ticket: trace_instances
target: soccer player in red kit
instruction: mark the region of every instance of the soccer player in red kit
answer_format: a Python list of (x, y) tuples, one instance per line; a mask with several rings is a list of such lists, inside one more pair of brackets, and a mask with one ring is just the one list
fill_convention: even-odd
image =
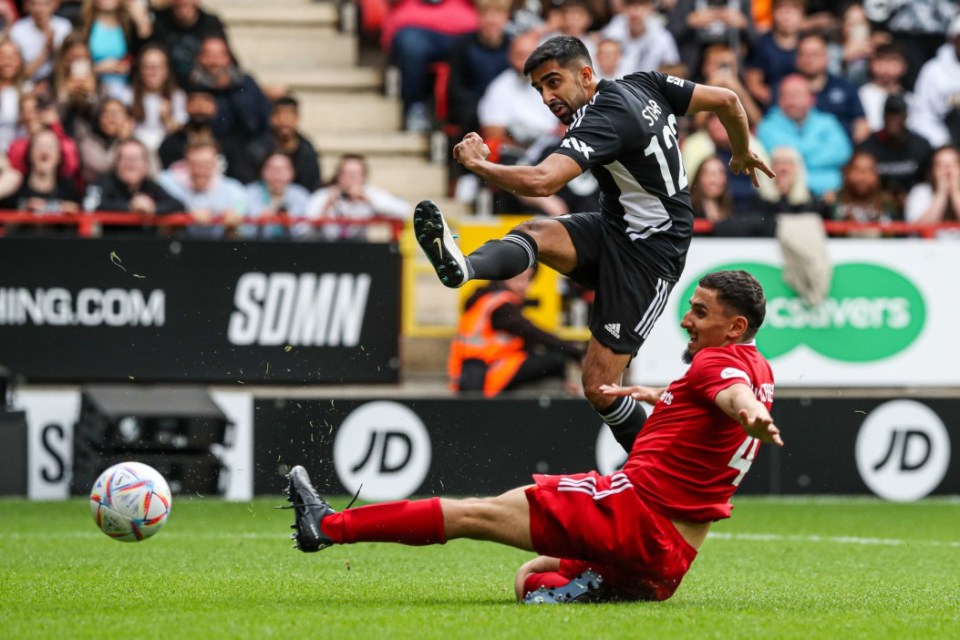
[(571, 475), (533, 475), (535, 484), (511, 490), (495, 498), (432, 499), (375, 504), (337, 513), (316, 494), (303, 467), (294, 467), (289, 474), (289, 499), (296, 513), (293, 538), (303, 552), (317, 551), (331, 545), (361, 542), (393, 542), (411, 545), (441, 544), (452, 538), (468, 538), (498, 542), (541, 554), (521, 567), (515, 582), (516, 596), (528, 604), (608, 600), (665, 600), (675, 592), (714, 521), (731, 516), (730, 499), (751, 465), (761, 442), (784, 445), (769, 412), (775, 387), (770, 366), (757, 349), (753, 338), (764, 320), (766, 302), (760, 284), (744, 270), (710, 273), (700, 280), (680, 324), (690, 337), (684, 357), (691, 365), (684, 376), (664, 388), (606, 386), (604, 392), (656, 404), (622, 470), (605, 477), (595, 472)]

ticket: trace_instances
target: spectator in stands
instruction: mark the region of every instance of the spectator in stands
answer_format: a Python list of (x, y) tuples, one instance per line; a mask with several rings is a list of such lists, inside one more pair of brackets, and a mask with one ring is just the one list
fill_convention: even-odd
[(152, 35), (152, 23), (147, 6), (136, 0), (88, 0), (83, 4), (81, 31), (88, 46), (94, 65), (94, 71), (107, 95), (123, 99), (128, 97), (129, 78), (133, 60), (140, 48), (141, 43)]
[(190, 76), (191, 86), (211, 92), (218, 104), (213, 126), (216, 137), (241, 137), (249, 141), (259, 139), (268, 133), (271, 105), (254, 79), (239, 68), (232, 57), (225, 39), (221, 37), (207, 37), (202, 42), (196, 61), (196, 66)]
[(0, 153), (0, 208), (5, 207), (7, 203), (6, 199), (19, 189), (23, 180), (23, 174), (19, 171), (11, 166), (6, 156)]
[(865, 151), (860, 150), (854, 152), (843, 171), (843, 183), (829, 211), (831, 217), (836, 220), (852, 222), (888, 222), (903, 218), (892, 197), (884, 191), (878, 174), (874, 157)]
[(23, 61), (15, 44), (9, 38), (5, 38), (0, 41), (0, 154), (5, 154), (9, 146), (16, 137), (19, 123), (19, 104), (25, 78)]
[(906, 196), (912, 187), (922, 181), (922, 174), (932, 154), (932, 149), (926, 139), (909, 130), (906, 125), (908, 117), (908, 106), (904, 96), (892, 95), (887, 98), (884, 108), (882, 128), (856, 148), (874, 155), (883, 188), (891, 194), (899, 208), (903, 208)]
[(682, 62), (690, 69), (700, 69), (703, 49), (712, 44), (726, 44), (739, 51), (742, 45), (753, 46), (756, 39), (750, 0), (678, 0), (670, 13), (667, 27), (676, 40)]
[(107, 98), (100, 104), (93, 122), (79, 127), (77, 143), (81, 161), (81, 179), (87, 184), (95, 182), (101, 177), (109, 173), (116, 164), (116, 154), (119, 141), (131, 136), (133, 131), (133, 120), (127, 107), (120, 101), (114, 98)]
[(960, 144), (960, 15), (950, 23), (947, 33), (947, 42), (938, 49), (935, 57), (924, 64), (917, 79), (915, 90), (915, 102), (912, 109), (910, 124), (912, 130), (925, 137), (932, 147), (937, 147), (947, 144)]
[(831, 60), (830, 65), (837, 73), (858, 87), (864, 84), (868, 78), (869, 62), (874, 52), (874, 38), (864, 6), (853, 1), (847, 5), (842, 14), (841, 23), (841, 43), (829, 46)]
[(429, 65), (436, 62), (449, 62), (456, 37), (477, 29), (477, 14), (471, 0), (389, 0), (391, 8), (383, 26), (382, 37), (383, 50), (390, 52), (392, 62), (399, 69), (401, 98), (403, 103), (405, 129), (414, 132), (425, 132), (430, 130), (431, 124), (427, 101), (430, 94), (428, 80), (430, 76)]
[(468, 299), (453, 341), (448, 361), (448, 372), (452, 389), (461, 392), (482, 392), (485, 397), (493, 397), (501, 393), (552, 378), (564, 381), (567, 362), (579, 363), (584, 354), (583, 349), (573, 343), (565, 341), (539, 328), (522, 315), (522, 311), (527, 291), (536, 272), (535, 266), (508, 280), (492, 282), (476, 290)]
[(621, 65), (623, 48), (619, 41), (608, 38), (603, 38), (596, 44), (596, 53), (594, 61), (594, 70), (601, 79), (608, 80), (614, 80), (619, 77), (619, 72)]
[[(134, 121), (134, 137), (144, 144), (151, 158), (155, 158), (162, 142), (166, 136), (176, 131), (188, 121), (186, 106), (186, 94), (177, 86), (176, 81), (170, 71), (167, 53), (160, 45), (148, 44), (141, 49), (132, 77), (132, 94), (131, 109)], [(156, 166), (156, 162), (151, 160), (151, 166)]]
[(832, 114), (837, 118), (849, 137), (856, 144), (866, 139), (870, 132), (856, 87), (846, 79), (828, 72), (828, 55), (826, 42), (822, 35), (814, 34), (806, 34), (798, 42), (796, 63), (798, 72), (808, 79), (812, 91), (816, 98), (816, 106), (819, 111)]
[(79, 211), (79, 197), (75, 181), (63, 175), (60, 167), (62, 158), (60, 139), (49, 127), (42, 127), (30, 136), (26, 156), (25, 169), (22, 183), (18, 190), (0, 204), (0, 208), (15, 209), (37, 213), (66, 213)]
[(218, 149), (213, 139), (199, 137), (189, 142), (186, 152), (185, 163), (174, 166), (161, 173), (157, 179), (158, 184), (169, 194), (184, 203), (196, 226), (190, 228), (187, 234), (195, 237), (216, 238), (232, 233), (246, 212), (247, 193), (242, 184), (235, 180), (222, 174), (219, 165)]
[(227, 35), (220, 19), (215, 15), (207, 12), (200, 8), (200, 0), (171, 0), (169, 7), (155, 11), (153, 38), (166, 49), (169, 54), (172, 71), (179, 85), (185, 86), (192, 71), (203, 40), (209, 37), (217, 37), (227, 41)]
[(764, 108), (775, 102), (773, 91), (786, 76), (796, 72), (796, 51), (803, 22), (805, 9), (804, 0), (773, 0), (773, 26), (770, 31), (762, 35), (750, 50), (746, 61), (745, 82), (751, 94)]
[(448, 121), (456, 125), (462, 134), (480, 129), (477, 113), (479, 100), (491, 82), (509, 67), (509, 52), (511, 37), (505, 32), (510, 19), (510, 0), (478, 0), (477, 5), (479, 27), (477, 31), (458, 37), (453, 46), (450, 61), (450, 75), (448, 85)]
[(551, 12), (555, 12), (557, 16), (555, 29), (549, 29), (540, 33), (539, 44), (556, 35), (565, 35), (578, 38), (583, 42), (591, 58), (595, 59), (595, 39), (588, 32), (594, 20), (591, 0), (556, 0), (549, 3)]
[(932, 157), (927, 181), (917, 185), (911, 190), (906, 200), (905, 215), (907, 221), (922, 224), (935, 224), (945, 222), (960, 222), (960, 150), (954, 146), (945, 146), (936, 150)]
[(353, 239), (366, 237), (366, 229), (361, 225), (350, 225), (349, 221), (365, 221), (375, 217), (385, 217), (403, 219), (409, 218), (412, 205), (384, 189), (368, 184), (369, 172), (365, 157), (354, 154), (346, 154), (340, 158), (334, 180), (332, 184), (312, 194), (306, 206), (306, 216), (312, 219), (320, 219), (344, 223), (343, 225), (326, 224), (319, 233), (324, 237), (330, 239)]
[(315, 191), (321, 187), (321, 172), (319, 155), (311, 142), (298, 131), (300, 120), (299, 103), (296, 98), (288, 95), (277, 99), (273, 104), (270, 124), (275, 148), (289, 157), (294, 167), (294, 182), (303, 187), (309, 192)]
[[(128, 138), (117, 144), (116, 161), (112, 171), (87, 187), (83, 203), (86, 211), (131, 212), (152, 216), (184, 212), (185, 205), (165, 191), (162, 187), (150, 178), (151, 163), (148, 150), (142, 142), (133, 138)], [(104, 229), (105, 233), (113, 234), (149, 230), (143, 227), (130, 228), (109, 226)]]
[(65, 38), (56, 58), (52, 78), (51, 92), (55, 99), (66, 132), (73, 137), (77, 134), (77, 123), (84, 120), (91, 121), (98, 99), (98, 88), (88, 47), (81, 33), (72, 33)]
[(762, 182), (759, 191), (761, 197), (755, 208), (759, 214), (773, 219), (778, 214), (818, 213), (825, 215), (825, 205), (812, 194), (807, 186), (806, 170), (803, 159), (795, 148), (783, 146), (771, 150), (771, 167), (776, 174), (773, 180)]
[(19, 17), (18, 9), (16, 0), (0, 0), (0, 33), (7, 35), (9, 30)]
[(763, 116), (762, 110), (746, 88), (741, 76), (737, 53), (728, 44), (716, 44), (707, 46), (704, 51), (701, 74), (706, 84), (727, 88), (737, 94), (747, 115), (749, 124), (751, 129), (755, 128)]
[(217, 115), (217, 103), (213, 95), (207, 91), (192, 88), (188, 91), (186, 108), (188, 119), (187, 123), (180, 129), (167, 136), (161, 144), (158, 153), (161, 165), (167, 169), (177, 162), (184, 159), (190, 142), (195, 139), (213, 138), (222, 155), (222, 161), (226, 175), (244, 183), (257, 179), (257, 169), (259, 160), (269, 147), (269, 139), (256, 139), (249, 141), (242, 136), (217, 135), (214, 126)]
[(25, 175), (28, 173), (29, 151), (31, 139), (40, 132), (48, 130), (52, 131), (59, 141), (60, 151), (58, 161), (61, 177), (76, 179), (79, 169), (79, 157), (76, 142), (65, 133), (56, 108), (46, 97), (29, 94), (22, 94), (20, 102), (20, 136), (9, 145), (8, 154), (11, 166)]
[[(903, 83), (907, 90), (915, 90), (914, 84), (921, 66), (936, 55), (939, 47), (943, 44), (944, 30), (958, 14), (958, 3), (954, 0), (905, 0), (893, 2), (874, 2), (864, 3), (870, 11), (870, 19), (876, 29), (891, 34), (894, 43), (904, 52), (908, 67)], [(823, 0), (828, 3), (834, 0)]]
[(795, 74), (786, 77), (781, 83), (778, 93), (778, 106), (771, 109), (758, 127), (757, 136), (766, 149), (784, 146), (794, 147), (800, 152), (808, 172), (809, 187), (813, 193), (819, 197), (832, 200), (833, 194), (841, 185), (841, 169), (850, 157), (852, 150), (849, 140), (842, 126), (834, 115), (822, 112), (815, 108), (815, 99), (806, 76)]
[[(247, 185), (247, 219), (263, 217), (286, 217), (299, 218), (305, 216), (310, 194), (304, 187), (294, 182), (294, 166), (289, 156), (277, 150), (266, 158), (261, 169), (259, 181)], [(279, 238), (288, 238), (292, 235), (301, 235), (299, 227), (295, 229), (281, 224), (269, 225), (243, 225), (240, 230), (240, 235), (246, 237)]]
[[(733, 153), (728, 135), (723, 125), (715, 114), (709, 113), (702, 117), (703, 125), (701, 130), (686, 137), (681, 144), (682, 155), (686, 174), (691, 177), (696, 174), (702, 162), (707, 158), (715, 155), (728, 165)], [(751, 206), (757, 196), (749, 175), (730, 175), (729, 170), (727, 177), (735, 206), (739, 208)], [(763, 144), (751, 135), (750, 146), (769, 166), (769, 158)]]
[(730, 191), (727, 176), (727, 168), (723, 161), (713, 155), (705, 159), (698, 168), (690, 185), (691, 204), (695, 218), (700, 218), (716, 224), (732, 217), (733, 213), (733, 201)]
[(72, 24), (66, 19), (53, 15), (59, 5), (59, 0), (26, 0), (27, 15), (16, 22), (10, 30), (10, 37), (17, 46), (26, 65), (25, 74), (35, 85), (48, 79), (52, 73), (55, 54), (65, 38), (72, 31)]
[(902, 82), (907, 69), (906, 60), (898, 46), (891, 44), (877, 46), (869, 62), (869, 71), (871, 80), (859, 88), (858, 93), (871, 131), (876, 132), (884, 126), (884, 112), (886, 101), (890, 95), (903, 95), (908, 102), (912, 102), (912, 95), (906, 94)]
[(622, 51), (620, 66), (617, 75), (622, 76), (638, 71), (656, 70), (662, 67), (677, 64), (682, 60), (673, 36), (663, 25), (656, 13), (654, 0), (624, 0), (624, 10), (612, 18), (610, 22), (601, 32), (602, 37), (616, 40), (621, 43)]
[(559, 126), (556, 118), (544, 105), (540, 95), (532, 86), (522, 70), (526, 60), (537, 46), (537, 36), (531, 32), (514, 38), (511, 43), (509, 60), (511, 67), (503, 72), (490, 84), (480, 100), (478, 111), (480, 134), (501, 161), (516, 161), (534, 140), (555, 130)]

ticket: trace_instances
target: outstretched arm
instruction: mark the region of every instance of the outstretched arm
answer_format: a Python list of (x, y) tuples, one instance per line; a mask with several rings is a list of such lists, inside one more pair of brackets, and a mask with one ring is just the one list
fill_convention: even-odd
[(716, 395), (715, 402), (727, 415), (741, 424), (748, 435), (766, 443), (772, 443), (780, 446), (784, 444), (780, 436), (780, 432), (765, 405), (758, 400), (748, 385), (737, 383), (723, 390)]
[(582, 170), (576, 161), (564, 155), (553, 153), (536, 166), (502, 165), (488, 161), (490, 150), (478, 134), (471, 132), (466, 135), (463, 140), (454, 147), (453, 153), (454, 159), (482, 179), (517, 195), (539, 197), (552, 195), (558, 191), (568, 182), (581, 174)]
[(701, 111), (709, 111), (716, 113), (727, 132), (732, 152), (730, 168), (733, 173), (749, 175), (755, 187), (760, 187), (755, 170), (760, 170), (771, 178), (775, 177), (774, 173), (755, 152), (751, 151), (749, 147), (750, 136), (747, 115), (736, 93), (728, 89), (698, 83), (694, 89), (687, 112), (687, 115)]

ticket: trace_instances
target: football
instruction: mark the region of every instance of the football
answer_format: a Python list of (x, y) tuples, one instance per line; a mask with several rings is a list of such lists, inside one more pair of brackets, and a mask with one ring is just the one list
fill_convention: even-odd
[(172, 504), (172, 498), (167, 482), (161, 474), (148, 465), (136, 462), (123, 462), (106, 469), (96, 480), (90, 494), (90, 508), (97, 526), (108, 536), (118, 541), (134, 542), (146, 539), (156, 534), (168, 519)]

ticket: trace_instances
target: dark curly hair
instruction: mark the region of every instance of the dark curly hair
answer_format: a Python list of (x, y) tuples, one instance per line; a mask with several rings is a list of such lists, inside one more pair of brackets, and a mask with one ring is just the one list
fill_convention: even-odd
[(744, 340), (751, 340), (765, 321), (766, 299), (761, 285), (751, 274), (742, 270), (727, 270), (710, 273), (701, 278), (698, 283), (700, 287), (717, 292), (717, 300), (727, 308), (746, 318), (748, 326), (744, 336)]
[(523, 73), (528, 76), (537, 68), (549, 61), (556, 61), (559, 66), (576, 70), (584, 66), (592, 66), (592, 61), (588, 51), (582, 41), (577, 37), (561, 35), (552, 37), (538, 46), (528, 58), (523, 69)]

